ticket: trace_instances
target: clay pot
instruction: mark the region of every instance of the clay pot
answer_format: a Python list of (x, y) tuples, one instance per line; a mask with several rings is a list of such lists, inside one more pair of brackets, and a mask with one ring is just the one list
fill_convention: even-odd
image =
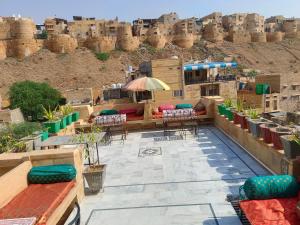
[(239, 122), (241, 126), (242, 129), (248, 129), (248, 126), (247, 119), (246, 115), (242, 114), (243, 113), (238, 113), (239, 118)]
[(291, 134), (292, 133), (291, 129), (283, 127), (278, 127), (276, 128), (272, 128), (270, 129), (272, 140), (272, 141), (274, 148), (280, 150), (278, 149), (283, 149), (283, 146), (281, 141), (280, 136), (285, 135)]
[(234, 112), (234, 119), (233, 120), (234, 124), (239, 124), (240, 123), (239, 120), (240, 116), (239, 118), (238, 112)]
[(261, 131), (261, 135), (265, 143), (269, 144), (272, 143), (272, 138), (270, 130), (271, 128), (275, 128), (279, 126), (278, 125), (274, 123), (264, 123), (266, 124), (261, 124), (260, 127)]
[(248, 123), (248, 129), (251, 134), (256, 138), (258, 138), (262, 135), (261, 134), (260, 124), (267, 123), (269, 122), (270, 124), (270, 121), (263, 118), (255, 119), (251, 119), (249, 118), (247, 119)]
[(300, 145), (291, 139), (291, 135), (284, 135), (280, 136), (280, 137), (284, 150), (285, 156), (289, 159), (294, 159), (298, 156), (300, 156)]

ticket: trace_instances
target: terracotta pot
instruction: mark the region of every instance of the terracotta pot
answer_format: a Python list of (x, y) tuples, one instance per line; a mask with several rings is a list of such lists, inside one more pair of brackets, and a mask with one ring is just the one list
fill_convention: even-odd
[(284, 135), (280, 137), (284, 149), (285, 155), (288, 159), (294, 159), (298, 156), (300, 156), (300, 145), (295, 142), (296, 141), (291, 140), (291, 135)]
[(240, 124), (242, 129), (248, 129), (248, 124), (246, 115), (239, 113), (238, 112), (239, 118), (239, 122)]
[(256, 138), (257, 138), (261, 137), (261, 133), (260, 124), (271, 122), (263, 118), (255, 119), (251, 119), (249, 118), (247, 119), (248, 123), (248, 131)]
[(261, 135), (265, 143), (269, 144), (272, 143), (272, 138), (270, 130), (271, 128), (275, 128), (279, 126), (278, 125), (274, 123), (264, 123), (266, 124), (261, 124), (260, 127), (261, 131)]
[(234, 124), (239, 124), (240, 123), (239, 120), (239, 116), (237, 112), (234, 112), (234, 119), (233, 120)]
[(272, 141), (274, 148), (280, 150), (278, 149), (283, 149), (283, 146), (281, 141), (280, 136), (285, 135), (291, 134), (292, 132), (289, 128), (279, 127), (275, 128), (270, 128), (271, 135), (272, 139)]

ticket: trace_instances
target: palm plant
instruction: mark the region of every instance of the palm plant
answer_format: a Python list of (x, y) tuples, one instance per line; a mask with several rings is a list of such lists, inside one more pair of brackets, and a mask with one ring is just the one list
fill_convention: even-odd
[(296, 132), (294, 132), (291, 137), (291, 140), (294, 141), (299, 145), (300, 145), (300, 131)]
[(226, 98), (224, 101), (224, 105), (227, 109), (228, 108), (233, 106), (232, 101), (230, 98)]
[(53, 112), (50, 108), (50, 106), (48, 110), (44, 107), (43, 108), (43, 114), (45, 115), (43, 115), (45, 119), (47, 119), (49, 121), (56, 121), (58, 119), (56, 113), (55, 114), (56, 108)]
[(243, 112), (244, 110), (244, 105), (242, 100), (240, 99), (238, 99), (236, 103), (236, 108), (237, 112)]
[(247, 115), (251, 118), (249, 119), (258, 119), (259, 118), (259, 114), (257, 110), (251, 108), (247, 111)]

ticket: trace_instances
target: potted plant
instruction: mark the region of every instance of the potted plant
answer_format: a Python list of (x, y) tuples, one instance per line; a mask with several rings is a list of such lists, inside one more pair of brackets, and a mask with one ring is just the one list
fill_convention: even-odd
[(79, 112), (78, 111), (74, 111), (72, 115), (72, 121), (75, 122), (79, 120)]
[(233, 118), (234, 124), (240, 124), (240, 117), (238, 113), (242, 113), (243, 111), (243, 102), (239, 99), (238, 99), (235, 104), (235, 110), (233, 113), (234, 120)]
[(289, 159), (293, 159), (300, 155), (300, 131), (294, 131), (292, 135), (284, 135), (280, 137), (282, 142), (285, 154), (285, 156)]
[(225, 99), (224, 104), (225, 109), (224, 110), (224, 114), (229, 121), (232, 121), (233, 119), (233, 114), (232, 110), (233, 106), (232, 101), (230, 98), (226, 98), (228, 99)]
[(75, 137), (74, 142), (77, 143), (81, 143), (85, 144), (84, 151), (84, 158), (89, 160), (89, 165), (84, 169), (83, 174), (83, 175), (86, 180), (89, 187), (88, 188), (88, 192), (91, 193), (97, 193), (103, 189), (103, 185), (106, 171), (106, 165), (102, 164), (100, 164), (100, 162), (99, 158), (96, 159), (96, 152), (98, 157), (98, 142), (99, 143), (103, 141), (98, 139), (99, 135), (97, 135), (101, 130), (100, 128), (96, 127), (92, 127), (91, 132), (89, 133), (84, 133), (84, 130), (80, 131)]
[(273, 147), (278, 150), (283, 149), (283, 147), (280, 136), (292, 134), (292, 130), (290, 128), (284, 127), (277, 127), (275, 128), (271, 128), (270, 130), (272, 139)]
[(278, 126), (278, 125), (274, 123), (264, 123), (259, 125), (261, 130), (261, 135), (265, 143), (270, 144), (272, 143), (272, 138), (270, 129), (273, 128), (279, 127)]
[(70, 105), (66, 105), (64, 106), (67, 119), (66, 118), (67, 122), (67, 125), (69, 125), (73, 122), (72, 121), (73, 107)]
[(220, 115), (224, 115), (225, 113), (225, 108), (224, 103), (218, 105), (218, 110)]
[(251, 134), (256, 138), (259, 138), (261, 135), (261, 130), (259, 126), (260, 126), (260, 124), (271, 122), (265, 119), (260, 117), (257, 111), (258, 110), (250, 109), (248, 112), (248, 119), (247, 117), (248, 125), (248, 129)]
[(69, 112), (68, 108), (64, 106), (60, 106), (59, 109), (61, 120), (61, 129), (62, 129), (66, 128), (67, 124), (68, 116), (69, 116)]
[(48, 120), (42, 124), (45, 126), (43, 127), (48, 128), (49, 133), (55, 133), (59, 132), (60, 128), (60, 122), (61, 122), (57, 117), (54, 111), (51, 110), (49, 106), (49, 109), (43, 108), (44, 114), (44, 118)]

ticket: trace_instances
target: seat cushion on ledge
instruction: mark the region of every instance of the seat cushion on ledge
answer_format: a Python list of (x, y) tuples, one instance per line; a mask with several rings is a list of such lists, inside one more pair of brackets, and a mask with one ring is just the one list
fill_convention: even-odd
[(300, 221), (297, 215), (296, 210), (296, 205), (298, 201), (297, 196), (292, 198), (282, 198), (278, 199), (260, 200), (246, 200), (240, 202), (240, 206), (242, 210), (251, 224), (252, 225), (300, 225)]
[(37, 218), (37, 225), (44, 225), (49, 218), (55, 210), (63, 201), (70, 191), (75, 185), (75, 181), (70, 181), (72, 182), (68, 182), (49, 184), (32, 184), (30, 185), (11, 200), (7, 205), (0, 209), (0, 219), (4, 219), (23, 218), (33, 217)]
[(119, 114), (136, 114), (137, 110), (138, 109), (121, 109), (123, 110), (119, 110)]
[(44, 166), (33, 167), (28, 174), (28, 177), (29, 183), (36, 184), (43, 184), (52, 183), (67, 182), (73, 180), (76, 176), (76, 170), (74, 166), (70, 164), (62, 164), (58, 165), (54, 165)]
[(101, 111), (100, 114), (101, 115), (114, 115), (118, 114), (118, 111), (113, 109), (105, 109)]
[(178, 104), (176, 105), (176, 109), (189, 109), (194, 107), (192, 106), (194, 105), (185, 103), (183, 104)]

